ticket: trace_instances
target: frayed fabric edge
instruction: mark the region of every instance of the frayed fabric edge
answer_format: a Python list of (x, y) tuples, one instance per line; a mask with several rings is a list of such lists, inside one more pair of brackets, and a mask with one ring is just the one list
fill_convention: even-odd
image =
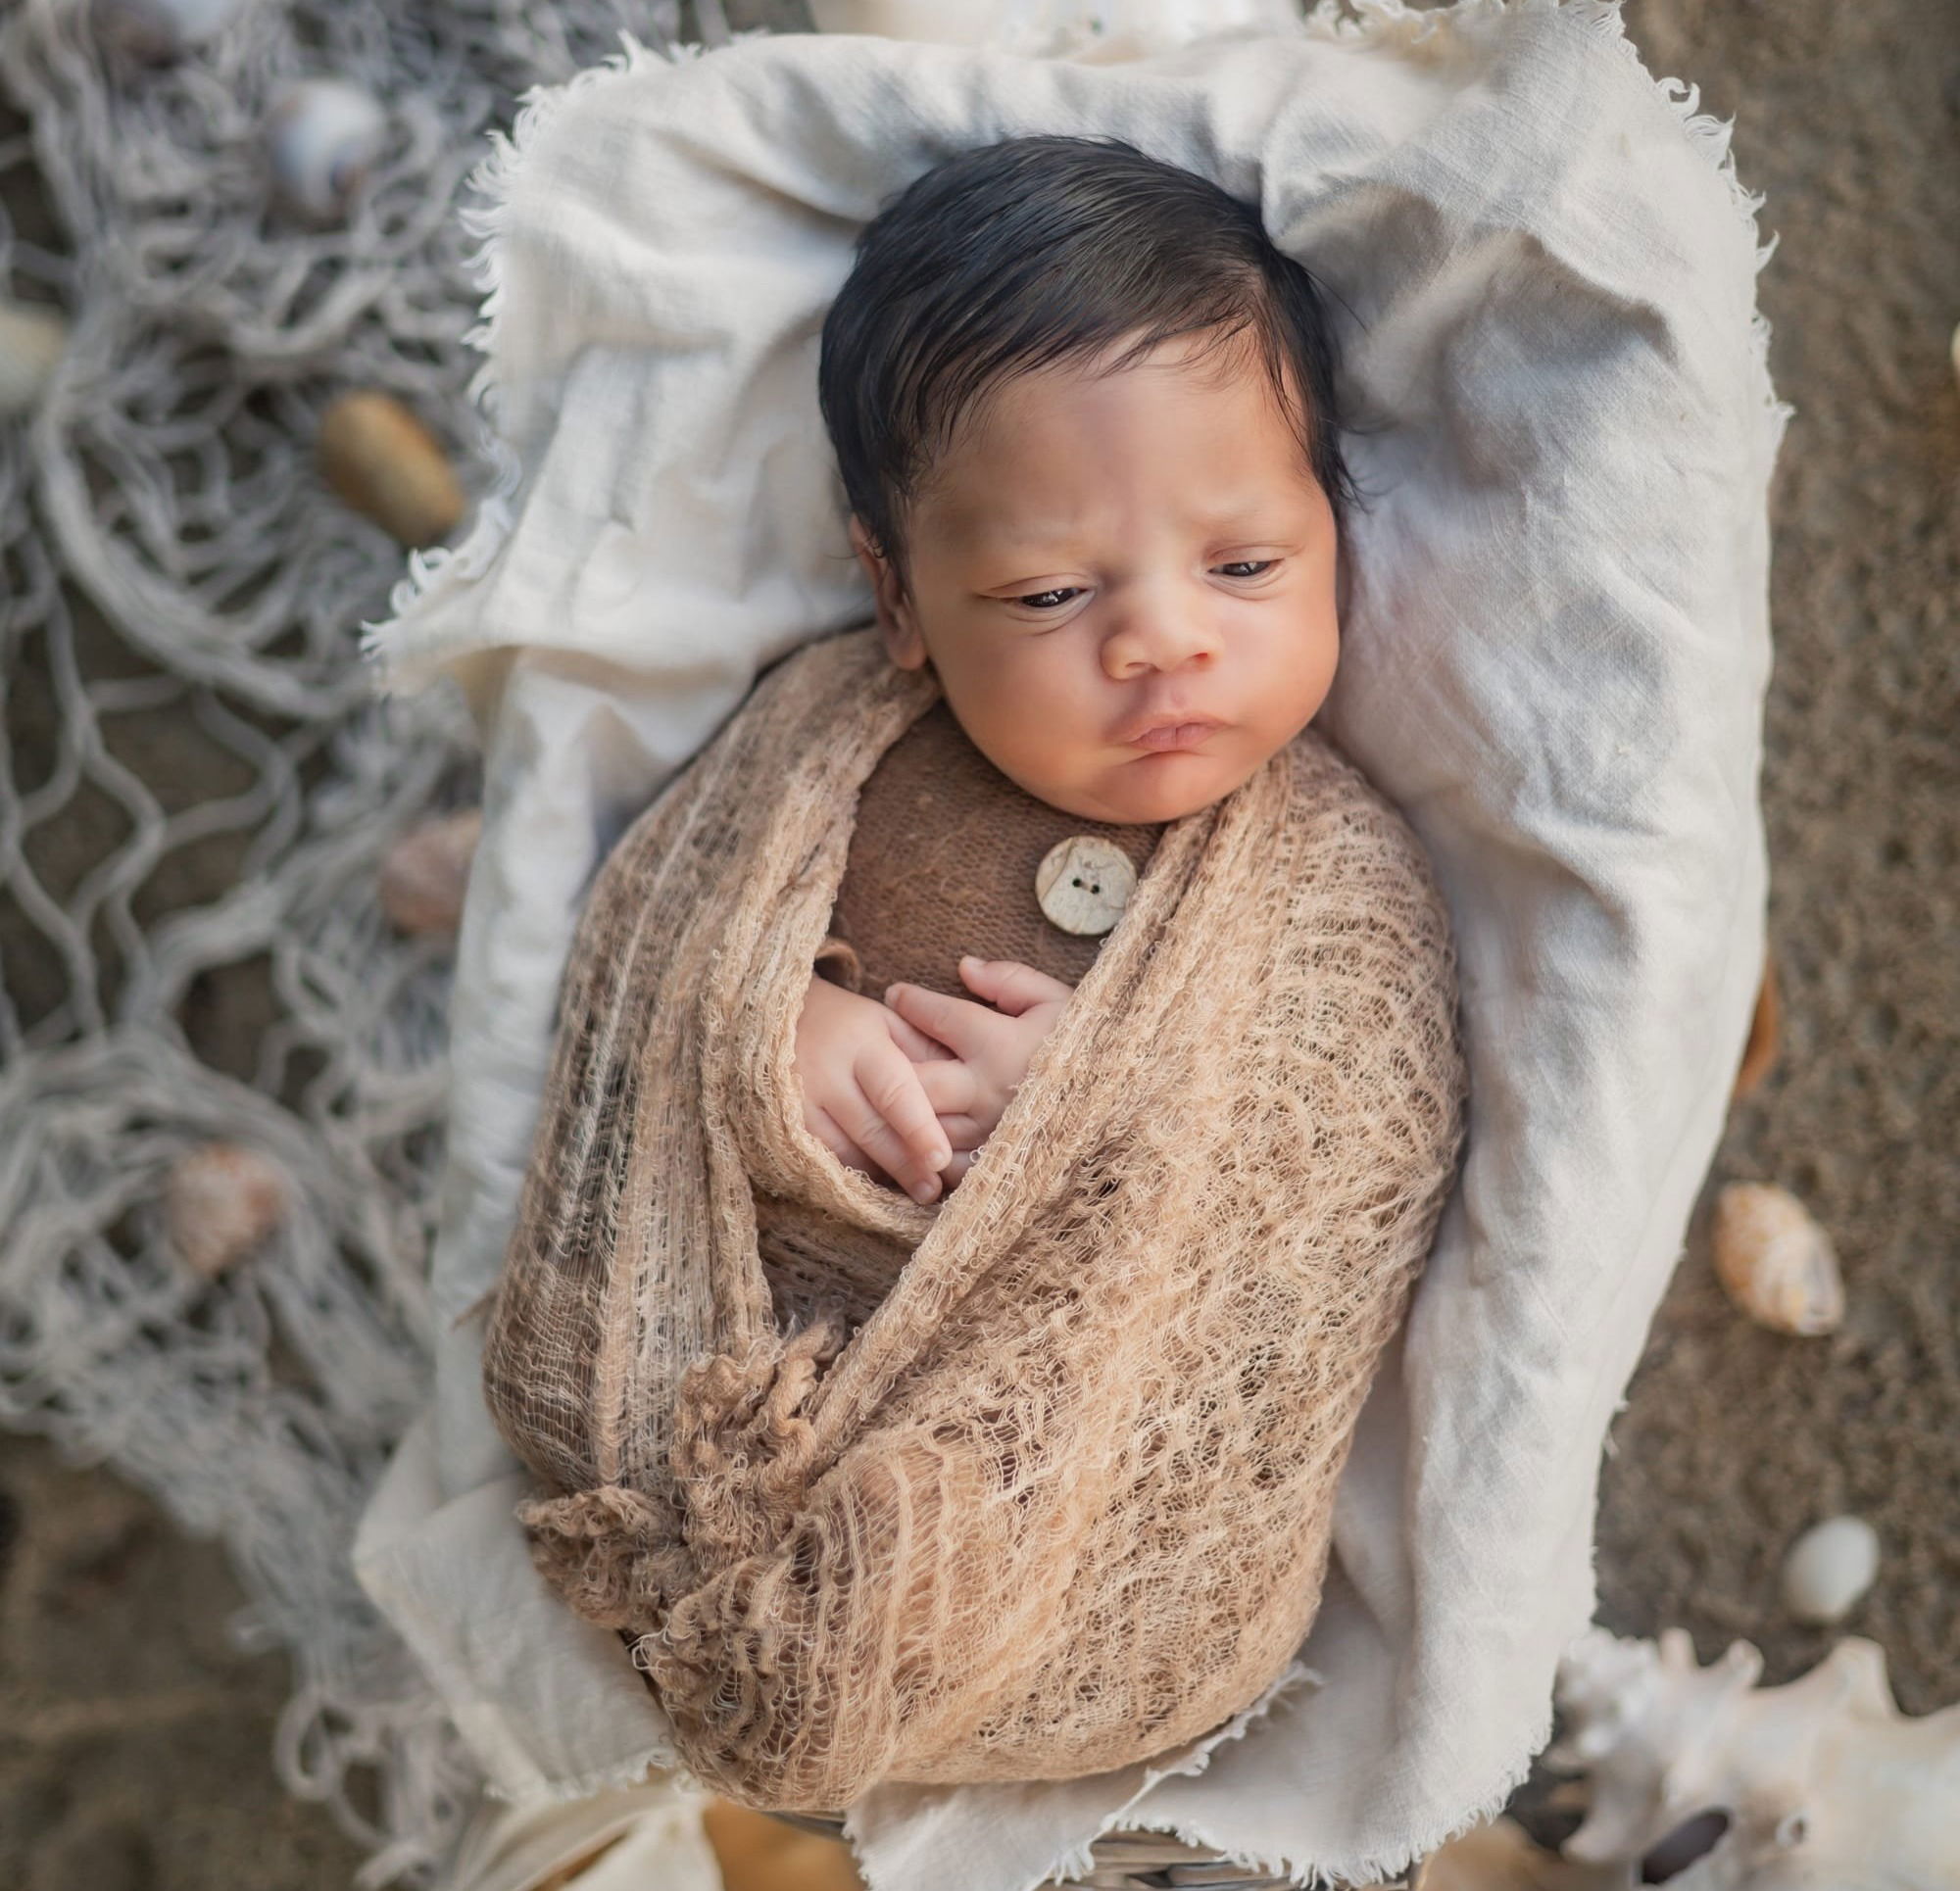
[(535, 1784), (518, 1791), (486, 1777), (483, 1789), (487, 1797), (517, 1807), (574, 1803), (604, 1792), (622, 1789), (645, 1783), (651, 1774), (660, 1774), (682, 1792), (696, 1794), (707, 1800), (712, 1790), (680, 1763), (670, 1748), (650, 1743), (635, 1758), (563, 1777), (540, 1776)]
[[(573, 99), (592, 86), (662, 66), (682, 65), (720, 48), (679, 39), (645, 42), (622, 30), (619, 51), (554, 86), (533, 86), (520, 96), (511, 130), (488, 132), (489, 151), (466, 179), (465, 192), (475, 201), (458, 207), (458, 222), (474, 245), (463, 262), (481, 299), (477, 319), (463, 338), (483, 357), (466, 391), (480, 416), (480, 442), (493, 469), (492, 485), (479, 504), (478, 519), (461, 545), (415, 552), (390, 594), (387, 616), (359, 623), (359, 649), (377, 695), (412, 692), (432, 680), (444, 667), (440, 655), (391, 652), (386, 640), (420, 604), (451, 584), (481, 577), (508, 536), (511, 507), (524, 478), (521, 462), (502, 432), (494, 352), (506, 293), (501, 254), (511, 201), (532, 147)], [(1357, 45), (1391, 37), (1421, 45), (1441, 31), (1475, 31), (1518, 13), (1567, 16), (1604, 40), (1639, 71), (1679, 124), (1690, 145), (1711, 165), (1728, 189), (1731, 206), (1752, 245), (1753, 270), (1759, 274), (1779, 246), (1780, 232), (1759, 245), (1756, 219), (1766, 194), (1745, 189), (1737, 172), (1733, 145), (1734, 121), (1698, 112), (1700, 89), (1690, 81), (1649, 73), (1624, 24), (1624, 0), (1455, 0), (1447, 7), (1420, 12), (1401, 0), (1319, 0), (1301, 20), (1302, 36)], [(1772, 463), (1794, 407), (1777, 397), (1769, 371), (1770, 322), (1759, 309), (1752, 312), (1749, 341), (1757, 405), (1763, 415), (1765, 464)], [(733, 33), (730, 46), (772, 35), (766, 27)]]
[[(523, 481), (523, 464), (501, 427), (501, 389), (495, 373), (494, 352), (507, 293), (501, 253), (514, 196), (534, 147), (577, 95), (608, 81), (697, 60), (712, 48), (681, 39), (644, 41), (622, 29), (619, 50), (554, 86), (534, 85), (521, 94), (509, 132), (493, 127), (487, 134), (488, 152), (466, 176), (455, 219), (471, 243), (463, 259), (464, 272), (480, 298), (476, 319), (461, 339), (483, 358), (466, 384), (466, 396), (477, 415), (479, 443), (492, 467), (492, 484), (479, 500), (476, 518), (461, 543), (410, 552), (406, 573), (391, 587), (387, 615), (359, 622), (359, 653), (377, 696), (411, 693), (433, 680), (444, 665), (436, 655), (421, 659), (389, 650), (386, 639), (421, 604), (455, 581), (467, 582), (483, 575), (509, 536), (514, 500)], [(767, 28), (754, 27), (732, 34), (731, 45), (769, 35)]]
[[(491, 131), (491, 150), (466, 182), (478, 201), (458, 211), (458, 220), (478, 245), (465, 261), (474, 286), (484, 294), (477, 322), (463, 338), (485, 357), (467, 389), (485, 418), (497, 475), (472, 530), (459, 545), (415, 553), (390, 598), (390, 617), (361, 623), (361, 655), (385, 675), (390, 663), (382, 640), (396, 622), (450, 576), (466, 581), (482, 574), (509, 532), (510, 503), (521, 482), (521, 465), (496, 426), (498, 391), (491, 358), (504, 293), (499, 247), (512, 194), (531, 145), (580, 91), (606, 80), (698, 58), (712, 49), (682, 40), (649, 45), (621, 32), (621, 51), (554, 87), (533, 87), (522, 96), (510, 132)], [(1732, 207), (1750, 239), (1758, 274), (1780, 246), (1780, 232), (1758, 245), (1757, 216), (1767, 196), (1744, 188), (1736, 170), (1733, 121), (1698, 112), (1700, 88), (1687, 79), (1652, 75), (1625, 31), (1624, 0), (1456, 0), (1447, 8), (1418, 13), (1399, 0), (1348, 0), (1357, 17), (1343, 16), (1343, 0), (1320, 0), (1302, 24), (1308, 36), (1359, 44), (1392, 34), (1419, 44), (1440, 30), (1478, 25), (1516, 12), (1565, 14), (1605, 39), (1641, 72), (1695, 149), (1727, 184)], [(1301, 1884), (1356, 1883), (1392, 1875), (1497, 1813), (1529, 1772), (1532, 1759), (1550, 1736), (1554, 1717), (1548, 1700), (1526, 1731), (1522, 1759), (1507, 1763), (1473, 1810), (1414, 1838), (1407, 1853), (1367, 1855), (1317, 1866)], [(539, 1784), (519, 1796), (487, 1784), (490, 1796), (517, 1803), (568, 1802), (638, 1782), (655, 1770), (706, 1791), (666, 1750), (652, 1745), (632, 1761)], [(1776, 397), (1767, 363), (1772, 326), (1759, 309), (1751, 315), (1750, 343), (1766, 461), (1772, 461), (1795, 407)], [(1122, 1825), (1169, 1833), (1184, 1843), (1216, 1849), (1218, 1842), (1190, 1823), (1118, 1810), (1098, 1826), (1097, 1837)], [(1202, 1771), (1216, 1746), (1242, 1737), (1260, 1716), (1254, 1715), (1187, 1765), (1167, 1768), (1139, 1789), (1139, 1797), (1164, 1778)], [(1054, 1873), (1090, 1868), (1094, 1858), (1085, 1846), (1054, 1863)], [(1248, 1857), (1249, 1867), (1277, 1874), (1292, 1873), (1292, 1864), (1278, 1855)], [(401, 666), (409, 688), (441, 665), (409, 661)], [(736, 42), (760, 37), (767, 28), (736, 33)], [(1274, 1700), (1302, 1673), (1275, 1686)]]
[[(1497, 1816), (1530, 1773), (1533, 1761), (1550, 1740), (1555, 1717), (1549, 1691), (1543, 1709), (1528, 1725), (1522, 1757), (1498, 1768), (1494, 1784), (1474, 1801), (1471, 1808), (1416, 1831), (1394, 1851), (1363, 1852), (1300, 1864), (1280, 1852), (1239, 1851), (1194, 1819), (1155, 1815), (1134, 1803), (1163, 1778), (1202, 1770), (1215, 1747), (1245, 1736), (1260, 1715), (1253, 1715), (1202, 1755), (1200, 1767), (1169, 1767), (1099, 1825), (1092, 1839), (1052, 1863), (1044, 1876), (1019, 1887), (1017, 1891), (1039, 1891), (1051, 1881), (1094, 1868), (1093, 1841), (1120, 1828), (1164, 1833), (1195, 1848), (1217, 1853), (1254, 1872), (1285, 1879), (1306, 1891), (1337, 1891), (1383, 1882), (1418, 1864), (1448, 1843)], [(1275, 1685), (1269, 1708), (1297, 1676), (1290, 1675)], [(1585, 1631), (1584, 1627), (1566, 1638), (1559, 1659)], [(1595, 1604), (1588, 1602), (1589, 1621)]]

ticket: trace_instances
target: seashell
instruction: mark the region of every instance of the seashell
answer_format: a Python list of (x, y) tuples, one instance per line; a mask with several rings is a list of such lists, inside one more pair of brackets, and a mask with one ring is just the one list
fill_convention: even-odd
[(169, 1238), (181, 1260), (195, 1273), (208, 1280), (220, 1276), (260, 1245), (285, 1214), (291, 1201), (291, 1184), (283, 1171), (259, 1152), (234, 1142), (215, 1141), (190, 1151), (175, 1162), (165, 1185), (164, 1207)]
[(359, 390), (339, 397), (322, 412), (318, 439), (318, 465), (330, 486), (350, 507), (376, 521), (407, 547), (429, 546), (450, 534), (466, 507), (462, 489), (440, 445), (415, 415), (391, 396), (374, 390)]
[(426, 821), (409, 831), (387, 851), (379, 874), (379, 897), (383, 910), (399, 929), (411, 935), (452, 935), (457, 931), (473, 855), (481, 837), (482, 815), (478, 808)]
[(115, 54), (139, 63), (152, 65), (169, 63), (214, 35), (239, 9), (240, 0), (96, 0), (90, 20), (98, 36)]
[[(1569, 1730), (1545, 1761), (1589, 1775), (1588, 1817), (1561, 1848), (1568, 1861), (1625, 1869), (1625, 1885), (1666, 1880), (1680, 1891), (1772, 1891), (1772, 1887), (1878, 1885), (1928, 1891), (1960, 1883), (1960, 1823), (1951, 1813), (1960, 1791), (1960, 1705), (1915, 1720), (1900, 1716), (1888, 1687), (1884, 1651), (1873, 1641), (1847, 1636), (1811, 1672), (1785, 1687), (1757, 1688), (1763, 1659), (1753, 1645), (1739, 1641), (1706, 1670), (1697, 1667), (1688, 1633), (1677, 1627), (1653, 1643), (1625, 1643), (1596, 1628), (1578, 1639), (1560, 1667), (1559, 1700)], [(1659, 1854), (1673, 1869), (1643, 1868)]]
[(379, 102), (357, 87), (336, 79), (311, 79), (286, 86), (274, 101), (266, 123), (270, 162), (281, 200), (305, 218), (320, 225), (340, 221), (384, 146), (389, 121)]
[(1840, 1621), (1871, 1588), (1880, 1567), (1880, 1546), (1876, 1531), (1863, 1520), (1849, 1514), (1825, 1520), (1802, 1534), (1791, 1547), (1783, 1569), (1783, 1595), (1792, 1615), (1806, 1624), (1827, 1624)]
[(1780, 995), (1774, 958), (1766, 953), (1761, 981), (1742, 1056), (1732, 1090), (1732, 1100), (1752, 1093), (1775, 1061), (1779, 1047), (1781, 1021)]
[(1791, 1334), (1814, 1335), (1834, 1331), (1844, 1317), (1844, 1291), (1833, 1241), (1796, 1198), (1779, 1187), (1736, 1182), (1721, 1188), (1715, 1204), (1712, 1236), (1714, 1266), (1719, 1279), (1735, 1303), (1759, 1324)]
[(70, 326), (59, 313), (52, 309), (0, 300), (0, 417), (23, 414), (34, 406), (67, 346)]

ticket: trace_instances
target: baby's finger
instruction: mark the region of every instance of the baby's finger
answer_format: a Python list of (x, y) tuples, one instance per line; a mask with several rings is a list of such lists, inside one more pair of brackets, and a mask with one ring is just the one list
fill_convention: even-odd
[(806, 1106), (805, 1127), (846, 1166), (870, 1174), (871, 1164), (826, 1110), (812, 1106)]
[(976, 1150), (992, 1132), (992, 1126), (970, 1115), (956, 1114), (939, 1117), (941, 1130), (951, 1143), (955, 1160)]
[(868, 1114), (861, 1123), (847, 1116), (843, 1125), (872, 1159), (878, 1162), (917, 1200), (927, 1203), (939, 1193), (938, 1174), (953, 1153), (915, 1073), (925, 1066), (914, 1066), (895, 1046), (871, 1045), (858, 1057), (853, 1073)]
[(948, 1058), (914, 1065), (914, 1073), (923, 1093), (934, 1114), (943, 1120), (950, 1115), (968, 1112), (979, 1098), (979, 1082), (970, 1065), (956, 1058)]
[(1007, 1016), (1017, 1016), (1039, 1003), (1065, 1001), (1075, 989), (1022, 962), (1009, 960), (986, 961), (970, 955), (961, 957), (958, 968), (962, 982)]
[(894, 1042), (914, 1065), (936, 1061), (955, 1061), (955, 1053), (949, 1048), (921, 1032), (888, 1005), (884, 1007), (886, 1027)]
[(972, 1002), (909, 984), (894, 984), (885, 993), (885, 1003), (906, 1021), (962, 1057), (970, 1057), (984, 1044), (988, 1028), (996, 1022), (995, 1014)]

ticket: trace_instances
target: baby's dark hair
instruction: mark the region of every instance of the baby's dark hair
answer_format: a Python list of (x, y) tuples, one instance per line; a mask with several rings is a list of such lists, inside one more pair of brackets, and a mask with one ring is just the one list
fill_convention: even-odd
[[(1096, 356), (1137, 330), (1137, 341), (1105, 364), (1122, 368), (1172, 337), (1211, 330), (1207, 348), (1249, 333), (1293, 422), (1304, 457), (1343, 527), (1348, 505), (1364, 503), (1341, 452), (1334, 340), (1313, 276), (1272, 243), (1257, 211), (1206, 179), (1115, 139), (1042, 134), (976, 148), (935, 166), (888, 201), (858, 235), (856, 264), (828, 312), (821, 334), (818, 396), (850, 508), (909, 588), (902, 516), (972, 406), (1009, 375), (1065, 360)], [(1304, 402), (1285, 394), (1289, 366)]]

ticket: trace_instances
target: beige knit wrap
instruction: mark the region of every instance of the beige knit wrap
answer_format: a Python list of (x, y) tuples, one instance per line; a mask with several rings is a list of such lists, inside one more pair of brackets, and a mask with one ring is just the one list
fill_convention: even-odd
[[(1314, 1619), (1329, 1549), (1332, 1497), (1371, 1372), (1425, 1256), (1460, 1152), (1464, 1089), (1447, 915), (1411, 830), (1315, 732), (1305, 732), (1224, 801), (1173, 824), (965, 1182), (931, 1209), (845, 1168), (803, 1128), (792, 1055), (800, 1003), (845, 864), (858, 791), (883, 752), (939, 696), (931, 675), (893, 669), (867, 631), (813, 644), (766, 674), (742, 711), (624, 836), (598, 877), (572, 950), (534, 1158), (486, 1336), (485, 1388), (500, 1430), (555, 1494), (519, 1506), (539, 1568), (580, 1616), (632, 1633), (687, 1767), (715, 1791), (759, 1808), (839, 1810), (874, 1783), (1064, 1778), (1125, 1765), (1210, 1729), (1255, 1698), (1284, 1669)], [(758, 1197), (802, 1203), (836, 1234), (833, 1306), (786, 1333), (758, 1243)], [(912, 1250), (890, 1292), (853, 1308), (853, 1258), (874, 1235)]]

